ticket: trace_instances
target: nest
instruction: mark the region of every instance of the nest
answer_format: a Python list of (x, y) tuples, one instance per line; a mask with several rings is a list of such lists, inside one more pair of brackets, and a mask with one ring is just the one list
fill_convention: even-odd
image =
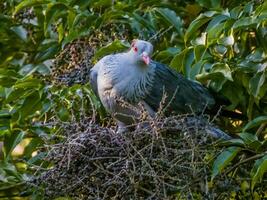
[(119, 134), (112, 128), (106, 128), (98, 126), (89, 119), (62, 125), (62, 129), (65, 136), (64, 141), (49, 146), (48, 160), (54, 162), (54, 167), (43, 173), (35, 182), (39, 187), (43, 188), (46, 198), (50, 199), (55, 197), (66, 196), (76, 199), (175, 199), (178, 197), (188, 198), (193, 197), (197, 194), (203, 197), (207, 197), (211, 195), (208, 185), (210, 166), (210, 162), (218, 153), (214, 146), (214, 141), (210, 136), (205, 133), (206, 128), (212, 126), (207, 121), (195, 116), (183, 115), (185, 116), (174, 116), (166, 118), (155, 118), (146, 123), (146, 125), (142, 124), (133, 132)]

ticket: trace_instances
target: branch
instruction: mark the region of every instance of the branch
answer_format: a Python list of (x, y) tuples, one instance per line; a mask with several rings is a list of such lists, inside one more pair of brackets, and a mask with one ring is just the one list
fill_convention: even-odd
[(263, 152), (265, 153), (258, 154), (243, 160), (239, 162), (232, 167), (224, 173), (227, 174), (229, 173), (239, 166), (245, 163), (250, 161), (255, 160), (262, 157), (262, 156), (266, 155), (267, 152)]

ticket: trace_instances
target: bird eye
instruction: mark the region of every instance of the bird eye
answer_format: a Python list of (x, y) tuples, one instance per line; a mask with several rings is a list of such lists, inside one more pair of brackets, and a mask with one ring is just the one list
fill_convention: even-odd
[(133, 49), (136, 53), (138, 50), (139, 49), (135, 46), (133, 46)]

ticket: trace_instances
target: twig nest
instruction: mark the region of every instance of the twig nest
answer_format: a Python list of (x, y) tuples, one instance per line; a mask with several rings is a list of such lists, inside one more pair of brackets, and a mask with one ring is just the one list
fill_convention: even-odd
[(210, 169), (210, 162), (217, 152), (213, 146), (213, 139), (203, 131), (207, 125), (202, 119), (195, 118), (195, 123), (186, 116), (178, 116), (166, 118), (155, 118), (154, 121), (149, 121), (147, 127), (123, 134), (116, 134), (114, 129), (108, 128), (104, 128), (91, 123), (87, 118), (83, 122), (71, 123), (64, 126), (64, 131), (66, 139), (60, 143), (51, 145), (47, 160), (54, 162), (54, 167), (41, 175), (36, 182), (40, 187), (44, 188), (45, 195), (49, 200), (53, 197), (68, 196), (77, 199), (174, 199), (178, 196), (185, 197), (196, 192), (205, 195), (208, 193), (208, 178)]

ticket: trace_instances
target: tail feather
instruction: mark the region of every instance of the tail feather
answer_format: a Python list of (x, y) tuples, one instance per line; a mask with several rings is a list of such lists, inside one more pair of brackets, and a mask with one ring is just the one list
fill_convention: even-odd
[(208, 114), (215, 115), (217, 115), (230, 118), (233, 119), (242, 120), (246, 120), (247, 118), (246, 116), (241, 113), (239, 113), (232, 111), (227, 110), (223, 107), (230, 105), (231, 103), (227, 98), (220, 94), (219, 94), (212, 90), (209, 90), (212, 95), (215, 99), (216, 104), (212, 109), (208, 111)]
[(226, 133), (219, 129), (214, 127), (209, 126), (207, 127), (206, 127), (205, 131), (210, 135), (215, 138), (227, 140), (229, 140), (233, 138)]
[(233, 111), (225, 110), (221, 110), (220, 113), (220, 115), (224, 117), (228, 117), (233, 119), (242, 120), (246, 120), (247, 118), (246, 116), (241, 113), (238, 113)]

